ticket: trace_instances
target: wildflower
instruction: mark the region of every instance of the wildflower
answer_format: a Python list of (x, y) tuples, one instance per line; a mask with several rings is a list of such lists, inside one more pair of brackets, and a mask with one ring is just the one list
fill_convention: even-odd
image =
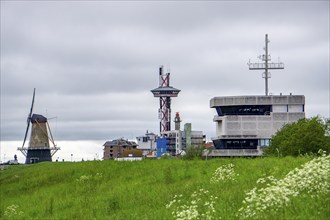
[(259, 178), (261, 179), (258, 179), (256, 183), (259, 184), (265, 183), (267, 181), (263, 178)]
[(266, 183), (266, 187), (258, 189), (256, 187), (246, 193), (246, 197), (243, 201), (243, 206), (239, 209), (237, 217), (246, 218), (254, 218), (259, 214), (270, 209), (277, 210), (281, 207), (289, 203), (291, 198), (299, 195), (302, 193), (306, 193), (312, 197), (330, 192), (330, 156), (327, 156), (323, 155), (308, 162), (300, 168), (296, 168), (288, 173), (284, 178), (278, 180), (271, 176), (264, 178), (257, 179), (257, 184)]
[(234, 165), (232, 164), (227, 164), (229, 165), (225, 165), (221, 166), (218, 168), (216, 170), (213, 174), (210, 180), (211, 183), (217, 183), (226, 181), (230, 180), (234, 180), (237, 175), (234, 171)]
[(85, 182), (91, 179), (93, 177), (90, 175), (86, 176), (88, 175), (83, 175), (78, 179), (76, 179), (76, 181), (81, 182)]
[[(215, 213), (214, 205), (217, 198), (213, 196), (209, 196), (209, 191), (204, 189), (200, 189), (198, 190), (193, 192), (190, 196), (190, 202), (189, 199), (185, 202), (184, 203), (184, 199), (177, 200), (177, 195), (174, 196), (172, 201), (165, 205), (167, 209), (173, 209), (172, 214), (172, 216), (176, 219), (180, 220), (191, 219), (201, 219), (199, 218), (208, 219), (212, 219), (213, 217), (213, 213)], [(181, 198), (184, 196), (180, 195), (178, 196)]]
[(4, 217), (5, 216), (11, 219), (16, 219), (14, 218), (19, 217), (23, 215), (24, 214), (23, 212), (18, 210), (19, 208), (19, 206), (14, 204), (9, 206), (8, 206), (5, 211), (4, 213)]

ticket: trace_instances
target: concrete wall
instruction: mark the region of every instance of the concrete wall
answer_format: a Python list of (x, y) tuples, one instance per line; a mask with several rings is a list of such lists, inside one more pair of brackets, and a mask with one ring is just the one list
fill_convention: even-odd
[(215, 97), (210, 100), (210, 107), (213, 108), (217, 106), (221, 106), (242, 105), (268, 105), (266, 104), (272, 105), (270, 104), (278, 105), (285, 104), (283, 105), (294, 104), (305, 104), (305, 97), (302, 95), (280, 95), (278, 96), (233, 96), (219, 97)]
[[(146, 152), (152, 150), (156, 150), (156, 135), (152, 133), (151, 134), (147, 134), (143, 136), (140, 136), (135, 139), (137, 139), (137, 143), (138, 145), (137, 149), (145, 150)], [(145, 139), (149, 139), (145, 142), (143, 140)]]
[(236, 135), (248, 135), (254, 136), (260, 138), (270, 138), (275, 132), (281, 128), (284, 124), (293, 122), (305, 117), (305, 113), (302, 112), (298, 113), (290, 113), (288, 112), (284, 113), (272, 113), (266, 116), (224, 116), (220, 117), (218, 116), (213, 119), (216, 123), (216, 133), (217, 137), (227, 135), (231, 136)]
[(305, 96), (295, 96), (291, 95), (289, 96), (250, 96), (216, 97), (210, 100), (210, 107), (237, 105), (259, 105), (263, 104), (272, 105), (273, 111), (268, 115), (236, 115), (214, 116), (213, 121), (216, 122), (216, 137), (231, 136), (248, 136), (255, 137), (259, 139), (268, 139), (285, 124), (293, 122), (305, 117), (304, 108), (305, 100)]
[(191, 123), (187, 123), (184, 125), (184, 129), (186, 141), (186, 148), (189, 148), (191, 145), (191, 130), (192, 132), (191, 128), (192, 130), (191, 125)]
[[(242, 156), (261, 156), (263, 152), (263, 150), (259, 148), (257, 149), (214, 149), (209, 152), (207, 156), (212, 157), (225, 157)], [(205, 153), (204, 156), (206, 156)]]

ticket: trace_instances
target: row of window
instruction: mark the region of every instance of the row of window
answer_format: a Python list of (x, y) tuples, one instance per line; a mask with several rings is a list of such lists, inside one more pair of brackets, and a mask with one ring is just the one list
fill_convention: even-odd
[(270, 139), (220, 139), (222, 140), (218, 139), (217, 140), (213, 140), (214, 145), (216, 149), (257, 149), (258, 146), (262, 147), (266, 147), (269, 146), (270, 142)]
[(216, 110), (219, 116), (230, 115), (269, 115), (272, 110), (272, 106), (270, 105), (241, 105), (237, 106), (228, 106), (216, 107)]
[(272, 112), (305, 112), (304, 105), (273, 105), (275, 106), (269, 105), (239, 105), (237, 106), (220, 106), (216, 107), (216, 110), (219, 116), (230, 115), (269, 115), (271, 111)]

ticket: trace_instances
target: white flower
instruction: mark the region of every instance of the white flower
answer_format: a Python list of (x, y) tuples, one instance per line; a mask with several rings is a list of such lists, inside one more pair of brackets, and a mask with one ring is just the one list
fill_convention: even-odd
[(218, 168), (216, 170), (213, 174), (210, 180), (210, 182), (214, 184), (214, 183), (218, 183), (222, 181), (234, 180), (236, 175), (234, 171), (234, 165), (232, 164), (227, 164), (229, 165), (225, 165), (221, 166)]
[[(288, 173), (283, 179), (278, 180), (271, 176), (266, 178), (270, 183), (266, 184), (266, 187), (258, 189), (254, 188), (249, 192), (246, 193), (246, 197), (243, 201), (243, 207), (239, 209), (237, 216), (243, 218), (252, 218), (271, 207), (271, 208), (276, 210), (280, 207), (285, 205), (290, 202), (290, 198), (297, 196), (305, 191), (313, 196), (323, 193), (328, 193), (330, 190), (330, 156), (321, 155), (323, 156), (312, 160), (303, 165), (300, 169), (296, 168)], [(263, 177), (257, 180), (257, 184), (266, 181)]]
[(209, 196), (209, 191), (202, 188), (198, 190), (193, 192), (190, 196), (190, 201), (189, 199), (184, 203), (180, 202), (186, 200), (181, 197), (183, 197), (182, 195), (178, 196), (183, 199), (181, 201), (181, 199), (176, 201), (177, 196), (175, 195), (173, 199), (170, 203), (166, 204), (166, 208), (170, 208), (174, 211), (172, 211), (172, 216), (176, 219), (186, 220), (187, 219), (212, 219), (215, 212), (214, 206), (216, 197), (212, 196), (213, 195)]

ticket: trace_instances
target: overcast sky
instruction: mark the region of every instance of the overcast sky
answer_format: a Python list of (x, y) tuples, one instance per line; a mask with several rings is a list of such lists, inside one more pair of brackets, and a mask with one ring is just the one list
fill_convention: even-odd
[(257, 57), (263, 53), (265, 33), (270, 37), (269, 52), (274, 62), (278, 62), (278, 56), (285, 65), (285, 70), (273, 70), (269, 82), (269, 92), (273, 94), (297, 94), (306, 96), (306, 117), (318, 115), (329, 118), (329, 1), (200, 1), (169, 2), (165, 1), (123, 1), (1, 1), (1, 141), (22, 141), (26, 127), (26, 119), (31, 105), (33, 88), (36, 88), (36, 94), (34, 112), (50, 118), (58, 117), (49, 121), (57, 141), (79, 140), (97, 140), (101, 143), (114, 138), (124, 137), (131, 140), (147, 131), (159, 133), (158, 111), (159, 100), (154, 98), (150, 90), (158, 87), (158, 69), (160, 65), (171, 72), (171, 86), (181, 90), (180, 95), (172, 100), (172, 119), (175, 112), (180, 112), (183, 123), (191, 122), (194, 130), (201, 130), (206, 134), (208, 139), (215, 135), (215, 125), (212, 119), (216, 112), (208, 106), (210, 99), (216, 96), (249, 95), (263, 95), (265, 89), (261, 71), (249, 71), (247, 64), (249, 60), (257, 62)]

